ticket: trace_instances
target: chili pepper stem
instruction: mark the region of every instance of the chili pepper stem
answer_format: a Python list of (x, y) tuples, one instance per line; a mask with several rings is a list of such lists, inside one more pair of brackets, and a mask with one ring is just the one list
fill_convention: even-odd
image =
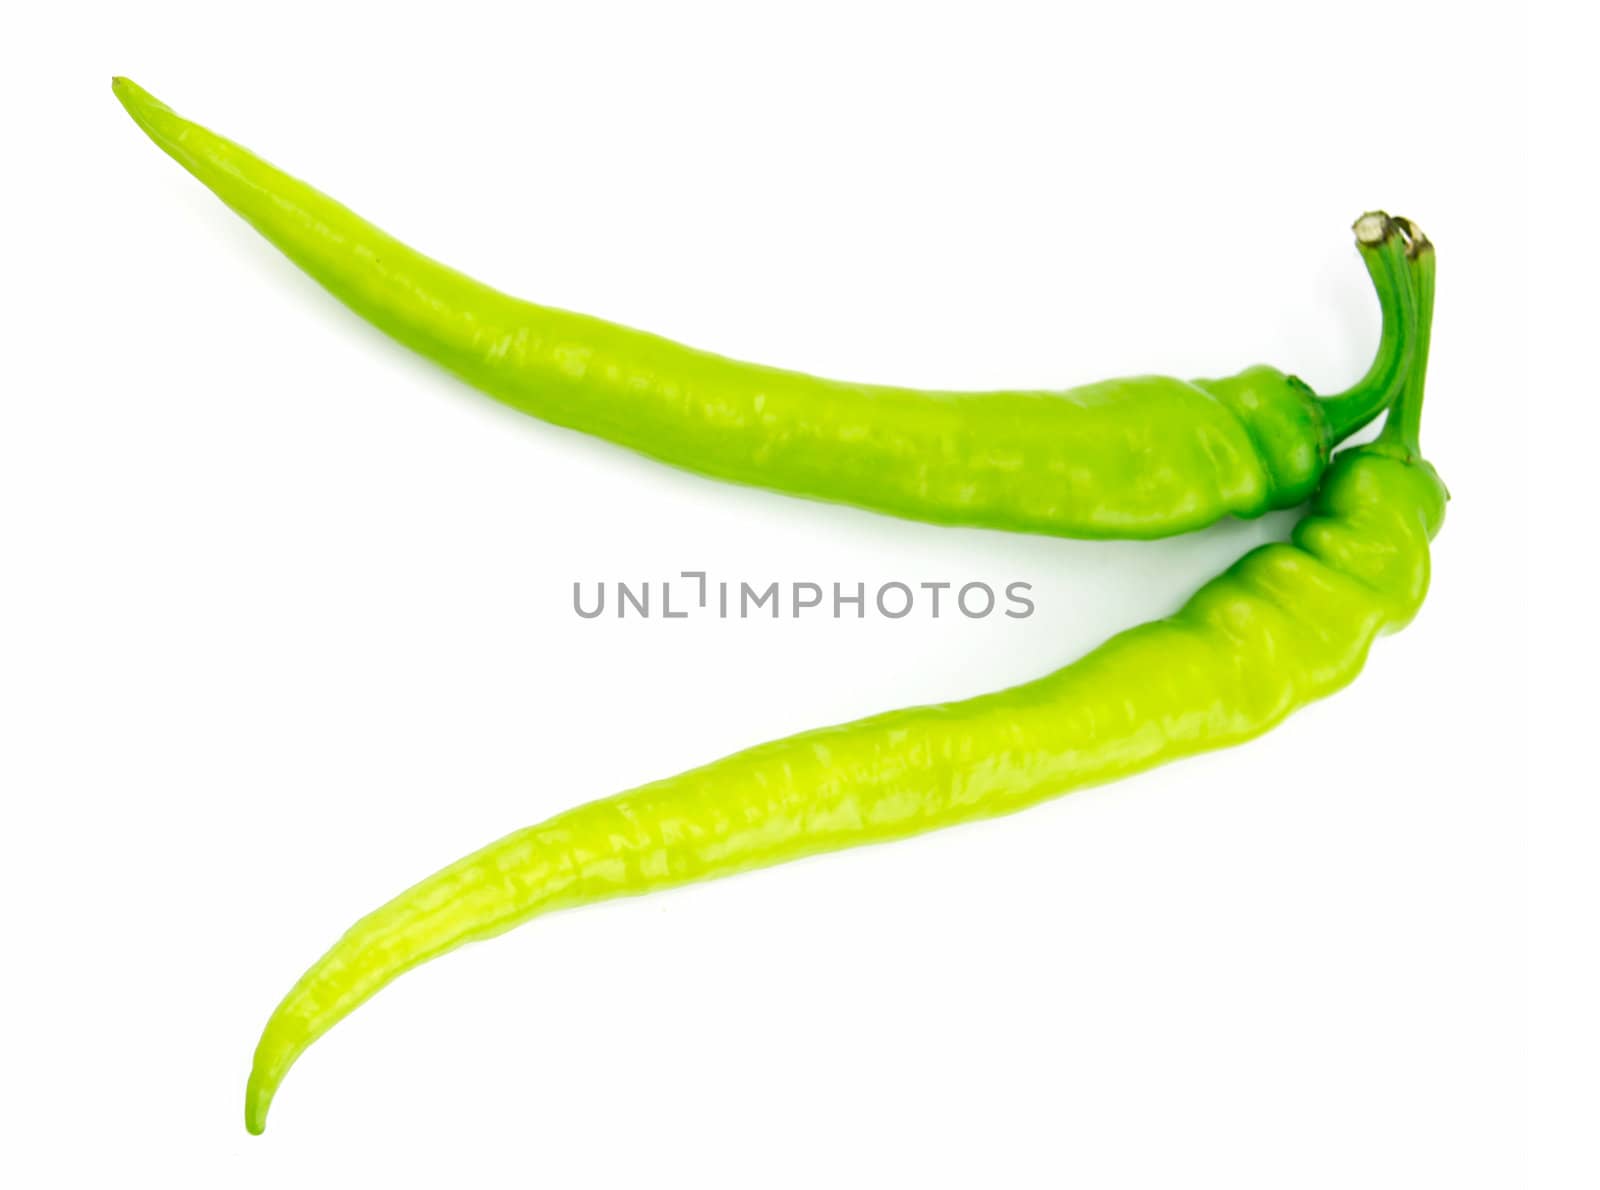
[(1402, 217), (1396, 220), (1407, 242), (1407, 268), (1416, 308), (1414, 334), (1413, 361), (1404, 386), (1391, 410), (1379, 440), (1399, 447), (1409, 459), (1420, 459), (1420, 426), (1427, 366), (1430, 348), (1435, 285), (1436, 257), (1432, 243), (1415, 223)]
[(1321, 400), (1333, 442), (1341, 441), (1374, 419), (1393, 403), (1401, 390), (1411, 366), (1412, 346), (1409, 330), (1411, 288), (1407, 277), (1406, 240), (1400, 224), (1382, 211), (1366, 212), (1354, 225), (1357, 246), (1379, 297), (1382, 319), (1379, 345), (1367, 373), (1350, 388)]

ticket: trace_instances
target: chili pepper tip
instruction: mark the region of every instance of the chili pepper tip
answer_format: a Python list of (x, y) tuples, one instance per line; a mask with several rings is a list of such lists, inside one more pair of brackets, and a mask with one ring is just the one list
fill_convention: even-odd
[(131, 79), (124, 76), (112, 76), (112, 90), (118, 100), (141, 127), (150, 133), (150, 126), (144, 122), (151, 113), (171, 114), (170, 108)]

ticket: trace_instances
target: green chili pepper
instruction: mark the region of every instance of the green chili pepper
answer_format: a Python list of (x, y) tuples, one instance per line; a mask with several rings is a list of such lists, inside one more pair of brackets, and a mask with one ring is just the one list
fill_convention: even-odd
[(1064, 669), (1030, 683), (966, 701), (904, 710), (767, 743), (672, 778), (582, 806), (498, 841), (416, 885), (356, 924), (296, 984), (270, 1018), (256, 1052), (247, 1090), (246, 1127), (260, 1133), (276, 1089), (298, 1055), (329, 1028), (401, 973), (462, 943), (488, 938), (548, 911), (640, 893), (1019, 810), (1042, 800), (1260, 735), (1296, 709), (1343, 687), (1359, 673), (1375, 636), (1408, 624), (1422, 603), (1429, 581), (1429, 542), (1442, 524), (1447, 493), (1417, 445), (1433, 288), (1433, 252), (1408, 223), (1416, 288), (1416, 354), (1406, 385), (1377, 441), (1337, 455), (1291, 542), (1259, 547), (1197, 592), (1175, 615), (1125, 631)]
[(933, 522), (1092, 538), (1153, 538), (1191, 530), (1230, 515), (1250, 517), (1303, 502), (1316, 487), (1335, 445), (1384, 411), (1403, 382), (1406, 351), (1402, 339), (1403, 251), (1381, 213), (1356, 224), (1359, 247), (1379, 292), (1384, 328), (1370, 372), (1345, 393), (1320, 400), (1297, 378), (1262, 365), (1217, 381), (1135, 376), (1065, 391), (947, 392), (837, 382), (731, 360), (597, 319), (515, 300), (415, 252), (319, 192), (276, 169), (239, 146), (181, 117), (127, 79), (116, 79), (113, 89), (132, 117), (155, 142), (331, 293), (383, 331), (513, 408), (705, 475)]

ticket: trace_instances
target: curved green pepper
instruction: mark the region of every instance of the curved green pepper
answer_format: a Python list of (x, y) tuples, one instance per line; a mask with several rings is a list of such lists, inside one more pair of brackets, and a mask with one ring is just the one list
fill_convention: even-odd
[(1372, 368), (1350, 391), (1322, 400), (1296, 378), (1263, 366), (1220, 380), (1187, 381), (1148, 376), (1102, 382), (1067, 391), (949, 392), (838, 382), (727, 359), (615, 324), (514, 299), (426, 258), (239, 146), (179, 116), (127, 79), (116, 79), (115, 94), (151, 138), (292, 260), (358, 314), (395, 338), (513, 408), (705, 475), (927, 521), (1091, 538), (1151, 538), (1189, 531), (1230, 515), (1249, 517), (1302, 502), (1314, 489), (1336, 444), (1384, 411), (1404, 379), (1403, 250), (1387, 218), (1376, 212), (1356, 224), (1358, 244), (1379, 293), (1385, 325)]
[(692, 771), (568, 811), (490, 845), (420, 883), (360, 921), (306, 972), (273, 1013), (259, 1042), (247, 1090), (246, 1127), (259, 1133), (280, 1080), (308, 1045), (399, 974), (462, 943), (490, 937), (546, 912), (771, 865), (818, 852), (887, 840), (979, 818), (1011, 813), (1048, 798), (1260, 735), (1295, 710), (1344, 686), (1358, 674), (1375, 637), (1408, 624), (1422, 603), (1429, 582), (1429, 543), (1442, 524), (1447, 492), (1416, 447), (1432, 297), (1433, 251), (1413, 228), (1417, 293), (1417, 361), (1379, 439), (1339, 454), (1290, 543), (1261, 546), (1199, 590), (1177, 614), (1124, 632), (1062, 670), (1021, 686), (960, 702), (903, 710), (763, 744)]

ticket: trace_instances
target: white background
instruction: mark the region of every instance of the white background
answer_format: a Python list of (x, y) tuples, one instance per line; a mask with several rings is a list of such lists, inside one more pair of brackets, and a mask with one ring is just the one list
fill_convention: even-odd
[[(1526, 430), (1503, 396), (1524, 388), (1524, 86), (1521, 27), (1467, 6), (986, 6), (961, 16), (879, 6), (434, 5), (411, 18), (383, 8), (139, 3), (38, 18), (6, 55), (8, 372), (0, 398), (0, 861), (7, 935), (0, 1175), (13, 1184), (114, 1185), (139, 1170), (169, 1185), (945, 1185), (1501, 1187), (1524, 1184)], [(140, 134), (109, 93), (116, 72), (313, 183), (421, 249), (521, 296), (612, 318), (730, 354), (850, 378), (957, 387), (1064, 385), (1138, 370), (1209, 376), (1268, 360), (1331, 392), (1365, 368), (1378, 318), (1347, 227), (1373, 205), (1416, 217), (1439, 244), (1441, 287), (1424, 443), (1455, 496), (1435, 553), (1434, 591), (1413, 627), (1379, 643), (1361, 680), (1260, 741), (987, 824), (537, 922), (410, 974), (329, 1034), (288, 1077), (264, 1138), (243, 1132), (242, 1084), (259, 1027), (290, 982), (350, 921), (433, 869), (521, 824), (770, 737), (891, 707), (972, 695), (1061, 665), (1119, 628), (1166, 612), (1249, 546), (1287, 533), (1291, 514), (1156, 544), (1083, 543), (934, 528), (702, 481), (505, 411), (379, 337), (305, 279)], [(686, 568), (737, 581), (1031, 581), (1039, 609), (1030, 620), (579, 621), (572, 581), (667, 579)]]

